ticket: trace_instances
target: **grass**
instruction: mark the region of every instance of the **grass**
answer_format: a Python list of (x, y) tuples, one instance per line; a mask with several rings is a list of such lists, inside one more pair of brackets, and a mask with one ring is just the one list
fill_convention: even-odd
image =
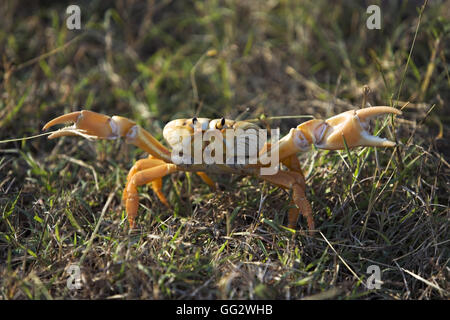
[[(161, 140), (164, 123), (182, 117), (276, 118), (259, 122), (260, 126), (281, 127), (282, 134), (306, 119), (282, 118), (291, 115), (311, 115), (324, 118), (361, 105), (363, 99), (372, 105), (392, 105), (403, 107), (403, 116), (376, 122), (375, 128), (381, 135), (399, 142), (395, 149), (360, 148), (336, 152), (314, 150), (300, 155), (318, 230), (313, 236), (285, 228), (290, 195), (278, 188), (249, 177), (216, 175), (221, 190), (214, 193), (194, 175), (176, 174), (164, 179), (164, 190), (173, 209), (165, 209), (148, 187), (141, 188), (139, 229), (129, 233), (121, 197), (128, 168), (145, 153), (122, 142), (90, 141), (73, 137), (49, 141), (44, 137), (0, 143), (0, 299), (297, 299), (308, 298), (359, 299), (449, 299), (449, 151), (450, 52), (448, 47), (450, 24), (448, 2), (434, 0), (421, 9), (422, 1), (381, 3), (382, 30), (366, 29), (366, 5), (349, 2), (250, 1), (196, 2), (172, 1), (148, 2), (118, 1), (110, 7), (99, 1), (79, 1), (82, 13), (82, 31), (69, 31), (65, 24), (67, 4), (4, 2), (0, 5), (0, 48), (1, 56), (0, 141), (38, 135), (44, 123), (57, 115), (81, 109), (131, 117)], [(82, 290), (67, 289), (68, 269), (73, 264), (81, 265)], [(381, 268), (382, 288), (369, 290), (365, 287), (370, 264)], [(370, 87), (370, 93), (363, 98), (363, 85)], [(305, 229), (306, 222), (300, 218), (298, 229)]]

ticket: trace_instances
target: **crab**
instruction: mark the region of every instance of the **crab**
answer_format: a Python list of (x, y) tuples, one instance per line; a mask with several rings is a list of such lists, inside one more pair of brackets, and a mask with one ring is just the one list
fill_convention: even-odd
[[(318, 149), (333, 150), (342, 150), (361, 146), (380, 147), (394, 147), (396, 143), (369, 133), (369, 120), (374, 117), (387, 114), (400, 115), (400, 110), (386, 106), (377, 106), (343, 112), (326, 120), (314, 119), (304, 122), (292, 129), (282, 138), (274, 142), (260, 141), (257, 150), (259, 158), (251, 163), (247, 161), (236, 163), (232, 161), (186, 162), (174, 161), (174, 150), (186, 145), (197, 146), (202, 152), (212, 145), (201, 140), (200, 144), (189, 140), (197, 134), (205, 134), (213, 130), (230, 137), (230, 133), (241, 132), (250, 129), (259, 130), (258, 126), (253, 123), (245, 121), (237, 121), (223, 118), (219, 119), (197, 118), (172, 120), (163, 128), (163, 136), (173, 150), (170, 150), (157, 140), (154, 136), (130, 119), (119, 116), (109, 116), (86, 110), (65, 114), (50, 121), (43, 126), (44, 131), (57, 124), (74, 123), (73, 125), (53, 132), (48, 138), (52, 139), (64, 136), (81, 136), (88, 139), (107, 139), (112, 140), (124, 137), (126, 142), (134, 145), (148, 153), (148, 157), (137, 161), (129, 171), (123, 194), (123, 199), (130, 228), (135, 228), (139, 204), (138, 187), (151, 183), (151, 187), (161, 203), (170, 208), (168, 201), (162, 191), (162, 177), (180, 171), (194, 172), (215, 191), (215, 184), (208, 174), (213, 173), (222, 173), (254, 176), (292, 192), (291, 206), (288, 212), (288, 227), (295, 230), (300, 213), (305, 217), (310, 232), (316, 229), (311, 206), (307, 199), (305, 179), (297, 154), (306, 151), (313, 145)], [(258, 159), (277, 152), (279, 161), (276, 172), (264, 173), (262, 169), (269, 166)], [(223, 143), (228, 151), (230, 147), (225, 137), (221, 140), (215, 138), (215, 142)], [(248, 160), (250, 154), (244, 153), (244, 160)], [(219, 160), (226, 156), (218, 155)]]

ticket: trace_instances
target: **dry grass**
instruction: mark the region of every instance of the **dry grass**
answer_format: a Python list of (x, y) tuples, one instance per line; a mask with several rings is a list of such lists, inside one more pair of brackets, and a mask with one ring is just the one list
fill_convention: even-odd
[[(449, 2), (430, 1), (419, 20), (421, 0), (382, 5), (382, 30), (368, 30), (365, 26), (367, 5), (324, 1), (229, 1), (189, 2), (168, 0), (153, 2), (117, 1), (109, 8), (99, 1), (80, 2), (83, 31), (69, 31), (65, 26), (65, 4), (3, 2), (0, 6), (0, 48), (1, 58), (0, 141), (39, 134), (44, 123), (56, 115), (84, 108), (111, 115), (116, 114), (133, 118), (160, 139), (163, 125), (171, 119), (192, 116), (257, 118), (261, 116), (310, 115), (326, 117), (361, 105), (364, 84), (372, 89), (366, 101), (373, 105), (405, 105), (404, 114), (393, 123), (389, 120), (376, 124), (382, 135), (400, 142), (396, 149), (359, 148), (348, 152), (320, 152), (316, 150), (300, 155), (307, 177), (308, 191), (319, 231), (313, 237), (284, 229), (290, 194), (249, 177), (215, 176), (222, 189), (214, 194), (194, 176), (178, 174), (165, 179), (164, 188), (173, 210), (166, 210), (147, 187), (141, 188), (140, 230), (129, 233), (120, 199), (128, 168), (144, 153), (123, 143), (92, 142), (74, 137), (50, 141), (44, 137), (0, 144), (0, 299), (140, 298), (159, 299), (297, 299), (310, 297), (344, 299), (449, 299), (449, 151), (450, 99)], [(84, 282), (81, 290), (67, 290), (68, 265), (80, 263)], [(382, 268), (382, 289), (366, 290), (367, 267), (374, 264)], [(285, 133), (303, 119), (283, 119), (260, 124), (280, 128)], [(304, 229), (306, 222), (300, 219), (298, 229)]]

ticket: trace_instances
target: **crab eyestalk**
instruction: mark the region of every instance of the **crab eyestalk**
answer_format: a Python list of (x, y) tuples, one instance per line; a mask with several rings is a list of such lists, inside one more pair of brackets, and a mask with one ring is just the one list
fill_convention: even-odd
[(318, 149), (335, 150), (340, 150), (345, 149), (345, 144), (350, 148), (361, 146), (386, 147), (392, 147), (397, 144), (384, 138), (372, 135), (367, 131), (369, 127), (369, 120), (377, 116), (388, 114), (393, 114), (400, 115), (401, 111), (392, 107), (384, 106), (378, 106), (357, 110), (351, 110), (332, 117), (326, 120), (322, 120), (314, 119), (303, 123), (296, 128), (291, 130), (288, 136), (280, 140), (280, 158), (287, 157), (290, 153), (302, 151), (306, 150), (313, 143)]

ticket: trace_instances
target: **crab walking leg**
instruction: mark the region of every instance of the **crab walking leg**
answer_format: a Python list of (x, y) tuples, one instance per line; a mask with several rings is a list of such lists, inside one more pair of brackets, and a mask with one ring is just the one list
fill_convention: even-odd
[[(123, 192), (123, 196), (122, 198), (124, 203), (126, 203), (127, 195), (127, 188), (132, 178), (137, 172), (157, 166), (167, 164), (163, 160), (157, 159), (150, 155), (147, 159), (138, 160), (130, 170), (127, 177), (127, 182)], [(152, 182), (152, 188), (155, 193), (159, 199), (165, 206), (170, 207), (166, 198), (162, 192), (162, 179), (158, 179)]]
[(152, 188), (154, 192), (162, 203), (168, 208), (170, 208), (170, 206), (167, 199), (163, 193), (162, 190), (162, 178), (159, 178), (152, 181)]
[[(299, 207), (302, 214), (306, 219), (307, 221), (309, 231), (312, 232), (315, 228), (311, 205), (307, 198), (306, 199), (305, 189), (296, 183), (292, 188), (293, 192), (293, 199), (295, 204)], [(289, 211), (288, 218), (288, 226), (294, 230), (298, 219), (299, 213), (298, 211)]]
[(126, 200), (126, 210), (130, 227), (134, 229), (139, 203), (139, 196), (137, 191), (137, 187), (144, 185), (159, 179), (178, 170), (178, 167), (173, 164), (168, 163), (160, 165), (140, 171), (133, 175), (126, 187), (126, 191), (127, 195)]
[(171, 158), (169, 150), (165, 147), (148, 132), (131, 120), (123, 117), (117, 116), (110, 117), (102, 114), (86, 110), (74, 112), (60, 116), (48, 122), (43, 128), (44, 131), (57, 124), (74, 122), (73, 126), (63, 128), (51, 134), (48, 138), (52, 139), (63, 136), (71, 136), (78, 135), (90, 139), (106, 139), (113, 140), (121, 137), (125, 137), (127, 143), (133, 144), (157, 158), (165, 161), (171, 163)]
[(205, 183), (209, 185), (209, 186), (212, 190), (216, 190), (216, 187), (214, 181), (204, 172), (199, 171), (195, 173), (205, 182)]
[[(137, 172), (157, 166), (162, 165), (167, 163), (163, 161), (154, 157), (150, 155), (147, 159), (138, 160), (130, 170), (128, 174), (127, 179), (126, 187), (124, 188), (122, 200), (125, 202), (127, 197), (127, 187), (132, 178)], [(152, 188), (155, 193), (159, 199), (166, 207), (171, 208), (165, 196), (162, 191), (162, 178), (152, 181)], [(202, 172), (196, 172), (197, 175), (207, 184), (215, 191), (215, 185), (213, 181), (206, 173)]]
[(314, 229), (314, 222), (312, 213), (312, 209), (309, 201), (307, 200), (305, 192), (306, 187), (305, 178), (303, 173), (301, 167), (298, 157), (296, 155), (292, 155), (289, 159), (289, 161), (286, 165), (289, 169), (298, 174), (297, 181), (302, 182), (298, 184), (299, 188), (294, 185), (293, 190), (293, 201), (301, 209), (293, 208), (290, 209), (288, 214), (289, 226), (294, 229), (298, 219), (300, 209), (307, 220), (308, 226), (310, 230)]
[(287, 158), (281, 160), (282, 163), (292, 171), (297, 172), (303, 177), (303, 181), (305, 179), (301, 167), (300, 162), (297, 156), (297, 155), (294, 154)]
[[(303, 180), (305, 180), (298, 157), (295, 155), (293, 155), (289, 157), (282, 160), (281, 162), (290, 170), (298, 173), (302, 176)], [(292, 219), (288, 222), (290, 227), (295, 227), (300, 211), (300, 210), (297, 206), (296, 208), (294, 200), (292, 197), (291, 204), (293, 206), (289, 209), (288, 214), (288, 219)], [(309, 203), (306, 199), (308, 203), (303, 205), (305, 207), (309, 206)]]
[(259, 177), (265, 180), (281, 187), (292, 190), (293, 202), (298, 206), (299, 210), (295, 210), (289, 211), (288, 216), (288, 226), (294, 229), (298, 219), (299, 211), (300, 211), (307, 221), (308, 228), (311, 232), (315, 227), (312, 212), (311, 206), (305, 195), (305, 182), (302, 174), (294, 171), (287, 172), (285, 171), (279, 171), (277, 174), (264, 176), (262, 175)]

